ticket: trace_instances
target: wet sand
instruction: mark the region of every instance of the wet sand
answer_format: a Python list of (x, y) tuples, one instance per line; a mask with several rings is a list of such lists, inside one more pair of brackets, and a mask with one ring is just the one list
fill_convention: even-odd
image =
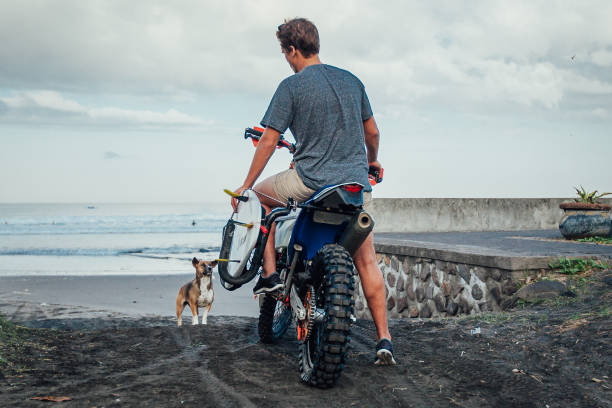
[[(106, 276), (48, 276), (0, 277), (0, 301), (25, 302), (36, 304), (53, 304), (75, 306), (82, 306), (88, 309), (102, 309), (127, 315), (142, 316), (175, 316), (175, 302), (178, 291), (181, 286), (194, 278), (194, 274), (176, 275), (132, 276), (128, 275)], [(215, 299), (210, 315), (243, 316), (258, 317), (258, 302), (253, 298), (252, 289), (254, 283), (250, 283), (232, 292), (228, 291), (221, 287), (218, 278), (213, 280)], [(187, 306), (183, 312), (190, 316), (189, 308)]]

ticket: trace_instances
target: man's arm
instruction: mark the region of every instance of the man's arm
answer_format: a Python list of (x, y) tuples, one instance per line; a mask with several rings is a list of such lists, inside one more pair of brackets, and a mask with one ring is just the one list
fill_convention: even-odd
[[(267, 163), (274, 152), (280, 138), (280, 133), (274, 129), (269, 127), (266, 127), (259, 141), (247, 175), (243, 183), (244, 184), (233, 192), (240, 194), (245, 190), (253, 187), (257, 179), (261, 174)], [(237, 205), (236, 199), (232, 198), (232, 205), (236, 211)]]
[(379, 144), (379, 131), (376, 123), (373, 116), (363, 122), (364, 130), (365, 142), (367, 155), (368, 165), (375, 168), (380, 171), (382, 167), (377, 159)]

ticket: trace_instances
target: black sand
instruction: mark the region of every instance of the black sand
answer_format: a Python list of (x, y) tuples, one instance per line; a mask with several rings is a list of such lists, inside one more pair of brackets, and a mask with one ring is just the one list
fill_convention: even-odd
[[(330, 390), (313, 389), (300, 383), (296, 363), (296, 341), (290, 333), (277, 345), (265, 345), (258, 342), (255, 318), (212, 315), (207, 326), (188, 326), (178, 329), (173, 318), (151, 316), (138, 318), (108, 311), (10, 301), (0, 301), (0, 311), (14, 321), (29, 327), (16, 330), (22, 338), (20, 345), (0, 344), (1, 356), (8, 356), (8, 363), (0, 363), (0, 406), (44, 406), (51, 404), (32, 400), (33, 396), (68, 396), (73, 399), (61, 406), (83, 407), (122, 406), (200, 407), (287, 406), (296, 407), (331, 406), (500, 407), (608, 407), (612, 402), (612, 289), (612, 272), (606, 271), (585, 278), (577, 287), (577, 297), (556, 299), (544, 305), (516, 309), (509, 313), (439, 320), (415, 319), (392, 321), (391, 328), (399, 366), (382, 368), (373, 365), (374, 327), (370, 321), (359, 321), (354, 325), (349, 359), (338, 385)], [(470, 334), (478, 326), (481, 334)]]

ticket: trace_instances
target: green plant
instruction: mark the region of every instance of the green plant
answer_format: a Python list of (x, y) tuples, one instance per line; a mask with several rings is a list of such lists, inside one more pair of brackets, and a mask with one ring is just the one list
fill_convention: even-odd
[(611, 308), (608, 306), (604, 306), (600, 308), (600, 309), (597, 313), (598, 317), (610, 317), (611, 314), (612, 316), (612, 308)]
[(586, 242), (600, 244), (612, 245), (612, 238), (602, 237), (597, 236), (595, 237), (591, 237), (578, 239), (575, 241), (582, 242)]
[(604, 193), (597, 195), (597, 190), (589, 192), (583, 188), (585, 187), (580, 186), (580, 190), (578, 187), (574, 187), (579, 197), (579, 198), (575, 199), (576, 202), (589, 203), (598, 203), (599, 199), (607, 195), (612, 195), (612, 192)]
[(590, 269), (605, 269), (609, 268), (609, 265), (605, 263), (591, 259), (569, 258), (560, 258), (556, 263), (552, 262), (549, 262), (549, 267), (554, 270), (559, 270), (558, 273), (569, 275), (573, 275), (584, 272)]
[(4, 317), (0, 315), (0, 366), (9, 364), (6, 358), (9, 354), (10, 356), (9, 350), (16, 342), (17, 335), (15, 326), (11, 322), (7, 321)]

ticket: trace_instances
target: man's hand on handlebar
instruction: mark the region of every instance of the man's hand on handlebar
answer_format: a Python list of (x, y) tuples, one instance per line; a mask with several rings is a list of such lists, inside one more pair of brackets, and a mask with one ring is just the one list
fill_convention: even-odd
[(371, 185), (374, 185), (383, 181), (383, 168), (380, 162), (376, 160), (368, 163), (369, 168), (368, 173), (368, 177)]
[(368, 165), (370, 169), (370, 170), (374, 169), (379, 171), (379, 174), (383, 168), (380, 162), (376, 160), (376, 161), (369, 162)]

